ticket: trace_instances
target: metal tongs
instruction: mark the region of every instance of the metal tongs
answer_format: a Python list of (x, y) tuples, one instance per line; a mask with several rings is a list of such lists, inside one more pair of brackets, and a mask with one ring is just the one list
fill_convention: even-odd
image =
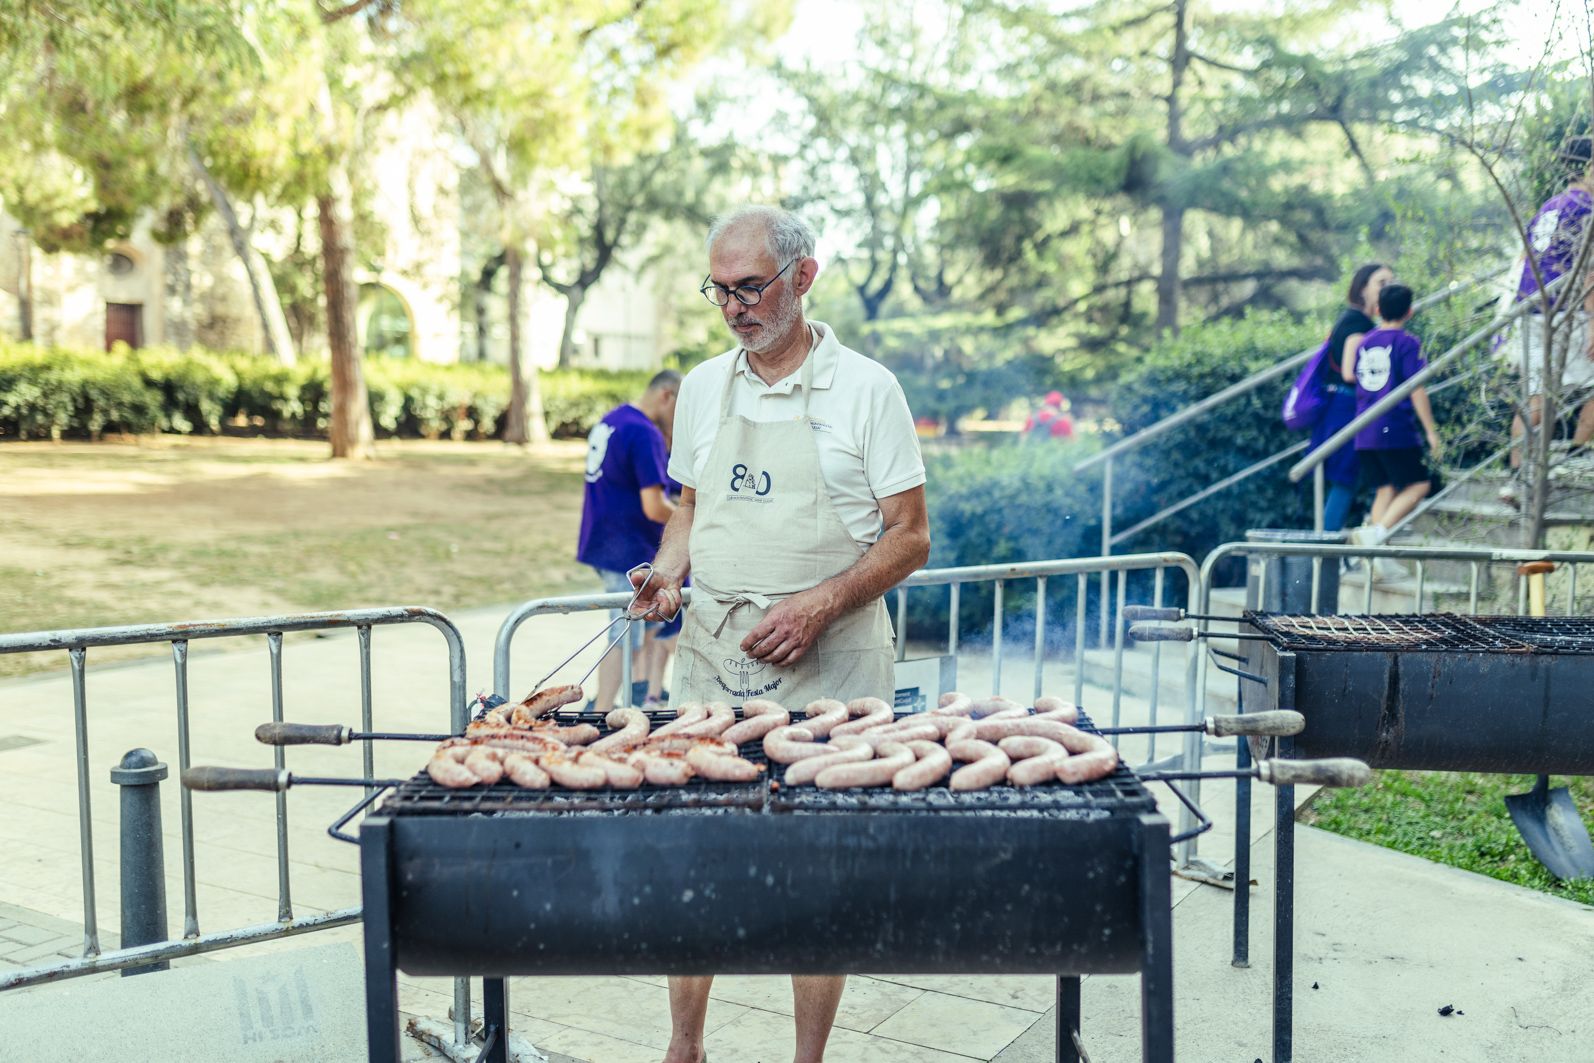
[(630, 601), (621, 615), (612, 620), (534, 684), (533, 690), (541, 689), (550, 679), (593, 644), (611, 633), (617, 625), (623, 625), (619, 633), (612, 638), (590, 668), (574, 684), (581, 685), (593, 674), (610, 651), (629, 635), (632, 624), (650, 618), (666, 622), (673, 621), (680, 611), (679, 604), (675, 614), (665, 617), (658, 613), (655, 606), (641, 612), (637, 611), (638, 604), (655, 574), (652, 563), (642, 563), (626, 571), (626, 575), (629, 580), (639, 571), (647, 573), (642, 582), (637, 585)]

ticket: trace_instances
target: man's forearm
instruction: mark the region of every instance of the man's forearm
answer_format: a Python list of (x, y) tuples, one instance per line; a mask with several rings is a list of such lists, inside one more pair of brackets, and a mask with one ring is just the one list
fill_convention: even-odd
[(886, 529), (879, 538), (854, 565), (816, 586), (815, 590), (828, 596), (832, 618), (836, 617), (881, 597), (927, 561), (929, 549), (929, 538), (927, 533), (919, 529), (904, 526)]
[(693, 520), (695, 515), (695, 504), (684, 501), (678, 504), (665, 527), (660, 547), (655, 557), (654, 567), (660, 574), (669, 576), (679, 583), (685, 580), (690, 570), (689, 544)]

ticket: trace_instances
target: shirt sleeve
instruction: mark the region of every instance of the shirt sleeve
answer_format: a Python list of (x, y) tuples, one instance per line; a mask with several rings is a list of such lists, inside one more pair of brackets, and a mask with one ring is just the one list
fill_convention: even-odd
[(864, 438), (863, 459), (865, 474), (874, 498), (885, 498), (922, 485), (926, 482), (925, 470), (911, 413), (900, 385), (893, 377), (888, 377), (888, 384), (875, 389), (868, 429)]
[(1404, 363), (1402, 367), (1402, 380), (1408, 380), (1426, 366), (1426, 361), (1422, 354), (1420, 340), (1408, 334), (1409, 342), (1405, 348)]
[(677, 400), (672, 447), (668, 458), (667, 476), (686, 488), (696, 489), (698, 480), (695, 470), (701, 433), (699, 407), (701, 406), (699, 380), (703, 374), (695, 369), (683, 378)]

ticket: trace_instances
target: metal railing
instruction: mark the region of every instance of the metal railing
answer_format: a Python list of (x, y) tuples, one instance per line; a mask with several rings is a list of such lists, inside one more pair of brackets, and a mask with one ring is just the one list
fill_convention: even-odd
[[(993, 599), (989, 641), (994, 693), (1001, 693), (1003, 661), (1008, 651), (1004, 637), (1008, 585), (1016, 581), (1033, 584), (1032, 696), (1041, 696), (1045, 679), (1048, 580), (1072, 577), (1075, 581), (1075, 614), (1073, 618), (1073, 700), (1101, 720), (1117, 725), (1122, 717), (1124, 662), (1127, 626), (1123, 619), (1131, 573), (1151, 573), (1150, 605), (1161, 606), (1167, 593), (1166, 572), (1175, 569), (1185, 577), (1184, 600), (1188, 603), (1199, 582), (1199, 568), (1187, 554), (1168, 552), (919, 570), (893, 589), (897, 660), (906, 659), (910, 590), (945, 588), (948, 595), (948, 618), (943, 645), (954, 661), (965, 643), (959, 618), (963, 589), (972, 584), (990, 584)], [(495, 640), (493, 672), (494, 691), (506, 694), (511, 687), (511, 652), (515, 634), (533, 617), (622, 608), (631, 598), (623, 592), (533, 599), (517, 607), (503, 620)], [(1099, 574), (1109, 581), (1107, 595), (1098, 605), (1112, 627), (1112, 679), (1108, 710), (1086, 704), (1086, 637), (1091, 577)], [(1160, 714), (1162, 645), (1151, 646), (1149, 722), (1156, 725)], [(1187, 646), (1184, 664), (1184, 721), (1197, 722), (1194, 676), (1197, 653)], [(1179, 763), (1200, 753), (1198, 736), (1191, 736), (1167, 763)], [(1185, 864), (1195, 852), (1194, 839), (1180, 843), (1175, 855)], [(1156, 758), (1156, 735), (1150, 735), (1147, 763), (1165, 764)], [(1195, 821), (1188, 809), (1181, 809), (1181, 832), (1188, 831)], [(691, 589), (682, 594), (689, 609)]]
[[(1076, 463), (1072, 468), (1076, 474), (1103, 465), (1101, 553), (1105, 556), (1126, 539), (1273, 466), (1285, 457), (1305, 449), (1308, 444), (1297, 444), (1218, 481), (1172, 504), (1122, 534), (1113, 532), (1115, 461), (1148, 443), (1302, 367), (1321, 345), (1313, 345), (1179, 410)], [(1448, 300), (1502, 276), (1512, 266), (1506, 265), (1465, 281), (1452, 282), (1440, 290), (1417, 301), (1413, 309), (1419, 311)], [(1322, 491), (1320, 484), (1315, 503), (1321, 529)], [(1104, 643), (1108, 635), (1104, 622), (1099, 636)], [(1104, 581), (1101, 593), (1108, 592)]]
[[(373, 731), (371, 633), (376, 626), (422, 623), (441, 631), (448, 649), (450, 729), (461, 732), (466, 722), (466, 666), (463, 639), (457, 627), (444, 615), (430, 608), (406, 606), (233, 619), (0, 634), (0, 654), (64, 651), (68, 655), (72, 683), (84, 932), (83, 957), (0, 973), (0, 990), (131, 967), (344, 925), (359, 920), (359, 907), (306, 916), (294, 916), (288, 853), (288, 813), (285, 793), (276, 794), (278, 922), (201, 933), (196, 886), (195, 838), (190, 792), (179, 788), (184, 911), (182, 939), (104, 951), (100, 946), (90, 794), (89, 714), (87, 691), (87, 657), (89, 648), (169, 642), (175, 671), (175, 709), (179, 772), (190, 767), (189, 645), (192, 641), (265, 635), (269, 651), (272, 719), (283, 719), (283, 637), (286, 633), (354, 628), (357, 633), (361, 682), (361, 720), (364, 731)], [(368, 779), (373, 775), (373, 749), (365, 742), (363, 767)], [(274, 747), (275, 768), (284, 769), (284, 748)]]

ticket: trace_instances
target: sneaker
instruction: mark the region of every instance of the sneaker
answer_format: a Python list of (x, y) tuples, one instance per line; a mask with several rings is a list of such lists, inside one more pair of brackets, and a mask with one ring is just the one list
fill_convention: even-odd
[(1374, 583), (1385, 583), (1398, 582), (1410, 578), (1410, 571), (1394, 559), (1385, 557), (1374, 558), (1372, 566), (1373, 578)]

